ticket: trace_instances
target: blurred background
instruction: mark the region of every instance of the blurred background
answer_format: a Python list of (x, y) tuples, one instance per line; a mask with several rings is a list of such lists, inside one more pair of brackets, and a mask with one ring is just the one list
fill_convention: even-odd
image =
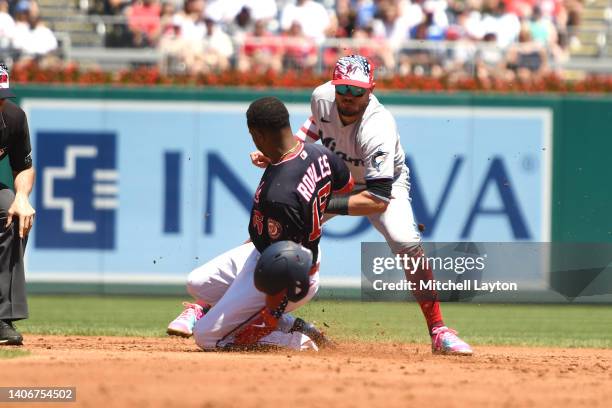
[(552, 74), (569, 79), (579, 79), (594, 74), (610, 73), (612, 69), (612, 1), (606, 0), (130, 0), (0, 0), (0, 51), (9, 65), (35, 61), (42, 67), (65, 67), (75, 63), (82, 69), (120, 70), (141, 67), (157, 67), (165, 74), (196, 74), (236, 70), (240, 72), (285, 72), (289, 70), (319, 73), (328, 71), (338, 56), (352, 50), (374, 59), (381, 77), (404, 75), (442, 77), (451, 82), (467, 77), (483, 81), (537, 78)]

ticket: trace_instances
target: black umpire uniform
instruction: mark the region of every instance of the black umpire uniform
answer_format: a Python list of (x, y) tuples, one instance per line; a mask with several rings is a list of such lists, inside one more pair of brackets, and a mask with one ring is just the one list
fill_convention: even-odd
[[(28, 312), (25, 285), (24, 262), (24, 253), (27, 240), (27, 230), (21, 239), (19, 232), (19, 215), (15, 214), (10, 225), (6, 227), (9, 210), (15, 200), (15, 193), (6, 185), (0, 182), (0, 345), (4, 344), (17, 345), (22, 344), (22, 337), (14, 328), (12, 321), (28, 318)], [(0, 160), (7, 156), (14, 176), (25, 170), (32, 168), (31, 148), (28, 125), (25, 113), (20, 107), (6, 98), (14, 97), (8, 86), (8, 72), (4, 67), (0, 67)]]

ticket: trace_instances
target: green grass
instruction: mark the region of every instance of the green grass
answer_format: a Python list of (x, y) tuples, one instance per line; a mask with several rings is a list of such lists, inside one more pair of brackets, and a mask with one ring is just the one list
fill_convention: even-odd
[[(586, 305), (511, 305), (489, 304), (445, 304), (441, 307), (448, 325), (460, 331), (463, 338), (473, 344), (612, 348), (612, 306)], [(30, 319), (18, 323), (20, 331), (32, 334), (141, 336), (164, 336), (165, 327), (182, 309), (180, 298), (115, 297), (75, 296), (30, 296)], [(347, 340), (426, 343), (428, 339), (423, 318), (417, 305), (413, 303), (365, 303), (353, 301), (314, 301), (299, 310), (296, 314), (316, 323), (337, 340)]]
[(6, 349), (0, 348), (0, 360), (27, 356), (31, 353), (30, 352), (26, 350), (16, 349)]

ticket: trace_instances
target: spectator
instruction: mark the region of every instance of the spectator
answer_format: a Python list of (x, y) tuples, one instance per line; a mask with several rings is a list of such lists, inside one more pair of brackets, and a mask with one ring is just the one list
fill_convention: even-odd
[(161, 7), (158, 0), (134, 0), (131, 6), (125, 10), (128, 21), (128, 26), (133, 35), (133, 45), (137, 47), (146, 47), (156, 45), (160, 32), (160, 21)]
[(504, 63), (505, 65), (504, 55), (501, 49), (497, 45), (497, 39), (494, 33), (489, 33), (484, 36), (483, 41), (480, 45), (476, 57), (476, 76), (482, 80), (487, 80), (493, 77), (502, 77), (505, 70)]
[(9, 3), (5, 0), (0, 0), (0, 50), (7, 50), (11, 47), (15, 29), (15, 22), (12, 17), (9, 13)]
[(252, 71), (250, 72), (264, 73), (270, 70), (276, 72), (280, 72), (282, 67), (282, 49), (280, 45), (278, 37), (270, 33), (267, 29), (265, 20), (260, 20), (255, 22), (254, 31), (246, 35), (244, 43), (240, 50), (238, 58), (238, 67), (239, 71), (243, 72)]
[(506, 12), (504, 2), (499, 0), (486, 0), (484, 16), (482, 22), (484, 33), (495, 33), (498, 46), (505, 48), (516, 41), (518, 35), (521, 28), (521, 24), (520, 21), (516, 15), (512, 13)]
[(13, 48), (21, 53), (29, 39), (30, 29), (30, 9), (31, 5), (29, 1), (25, 0), (20, 0), (14, 8), (15, 24), (13, 34)]
[[(350, 0), (337, 0), (335, 12), (330, 14), (330, 25), (328, 29), (328, 38), (339, 39), (343, 39), (352, 38), (357, 29), (357, 15), (354, 7), (351, 7)], [(321, 50), (323, 69), (331, 69), (335, 64), (339, 57), (345, 55), (344, 51), (351, 46), (347, 40), (346, 45), (338, 43), (325, 47)]]
[(283, 9), (281, 15), (281, 30), (288, 31), (294, 21), (299, 21), (302, 26), (305, 35), (315, 40), (316, 44), (321, 44), (325, 39), (327, 31), (330, 27), (330, 19), (326, 9), (320, 4), (312, 0), (297, 0), (297, 4), (287, 4)]
[(39, 58), (50, 54), (58, 48), (58, 43), (56, 38), (52, 31), (42, 22), (39, 15), (30, 15), (30, 29), (28, 39), (24, 45), (22, 50), (25, 55)]
[(445, 39), (445, 33), (443, 28), (435, 23), (434, 12), (427, 11), (424, 16), (424, 21), (410, 30), (410, 37), (418, 40), (435, 41), (439, 41)]
[(256, 21), (259, 20), (264, 20), (269, 23), (273, 20), (275, 23), (278, 13), (277, 4), (275, 0), (246, 0), (244, 6), (249, 7), (252, 18)]
[(356, 27), (356, 13), (353, 8), (350, 7), (350, 0), (337, 0), (336, 5), (335, 14), (330, 22), (331, 26), (329, 31), (330, 37), (341, 38), (351, 37), (353, 32)]
[(466, 8), (467, 18), (461, 19), (462, 20), (458, 23), (465, 28), (468, 37), (474, 40), (478, 41), (483, 40), (486, 33), (484, 31), (484, 27), (482, 23), (482, 15), (480, 9), (480, 0), (476, 0), (466, 4)]
[(532, 10), (538, 0), (503, 0), (505, 9), (509, 13), (516, 15), (520, 19), (526, 19), (530, 18), (532, 14)]
[(130, 5), (130, 0), (99, 0), (94, 3), (90, 12), (93, 12), (94, 14), (113, 15), (121, 15), (126, 7)]
[(410, 30), (422, 22), (424, 18), (424, 14), (423, 7), (424, 0), (413, 0), (403, 7), (403, 14), (405, 17)]
[(462, 11), (455, 19), (456, 23), (448, 27), (445, 34), (447, 41), (453, 43), (451, 47), (446, 50), (444, 65), (445, 71), (450, 74), (455, 74), (460, 77), (467, 73), (472, 75), (475, 68), (473, 63), (476, 52), (476, 47), (473, 41), (468, 38), (467, 33), (464, 27), (465, 20), (470, 17), (468, 11)]
[(506, 62), (507, 68), (513, 72), (515, 76), (522, 80), (527, 80), (533, 77), (540, 77), (548, 72), (548, 64), (546, 51), (543, 46), (532, 39), (529, 28), (526, 24), (522, 28), (519, 34), (519, 42), (510, 47), (506, 55)]
[(223, 24), (230, 24), (242, 10), (243, 8), (247, 7), (253, 20), (264, 20), (268, 23), (276, 18), (278, 12), (277, 5), (275, 0), (212, 0), (207, 6), (207, 15), (219, 22)]
[(357, 12), (356, 15), (356, 22), (357, 27), (364, 27), (369, 26), (376, 14), (378, 9), (374, 1), (372, 0), (358, 0), (356, 7)]
[(160, 35), (162, 35), (165, 30), (173, 26), (174, 17), (176, 13), (176, 7), (174, 3), (168, 1), (164, 1), (161, 6), (160, 15)]
[(446, 0), (426, 0), (422, 6), (425, 13), (431, 13), (433, 16), (432, 23), (437, 27), (439, 27), (444, 30), (448, 27), (449, 23), (447, 15), (447, 4)]
[(208, 65), (204, 57), (204, 43), (207, 32), (207, 28), (202, 16), (204, 11), (204, 2), (201, 0), (187, 0), (184, 4), (183, 10), (173, 16), (171, 21), (165, 27), (163, 35), (159, 42), (159, 48), (162, 53), (166, 55), (168, 70), (175, 72), (183, 72), (195, 74), (208, 71)]
[(230, 59), (234, 52), (232, 40), (219, 26), (212, 18), (208, 17), (205, 20), (206, 32), (204, 42), (203, 56), (205, 64), (205, 71), (222, 71), (228, 69), (230, 65)]
[(16, 15), (16, 21), (13, 39), (13, 48), (18, 51), (20, 59), (33, 59), (50, 61), (51, 53), (58, 49), (58, 43), (56, 38), (52, 31), (41, 21), (37, 3), (23, 0), (16, 5), (15, 11)]
[(185, 0), (184, 7), (182, 12), (175, 15), (175, 23), (180, 26), (180, 34), (181, 38), (194, 43), (201, 42), (206, 34), (206, 27), (203, 20), (203, 15), (205, 7), (205, 2), (202, 0)]
[(229, 35), (238, 43), (243, 43), (247, 34), (248, 33), (253, 31), (254, 27), (254, 21), (251, 17), (251, 13), (250, 8), (244, 6), (236, 16), (232, 23), (228, 25), (226, 30)]
[(313, 39), (306, 37), (303, 33), (301, 23), (294, 21), (288, 32), (284, 33), (284, 45), (283, 68), (288, 69), (311, 70), (317, 62), (317, 50)]
[(535, 6), (533, 10), (531, 22), (529, 24), (530, 34), (534, 41), (538, 42), (547, 48), (557, 43), (557, 31), (553, 23), (549, 19), (544, 17), (539, 6)]
[[(132, 35), (126, 23), (119, 22), (115, 22), (110, 24), (106, 24), (105, 30), (106, 30), (104, 41), (106, 47), (128, 47), (132, 45)], [(90, 13), (95, 14), (101, 14), (111, 16), (123, 16), (125, 8), (129, 6), (131, 2), (130, 0), (99, 0), (95, 2), (90, 10)]]
[(381, 1), (379, 7), (378, 18), (374, 19), (372, 23), (372, 26), (374, 37), (386, 39), (392, 49), (398, 49), (401, 45), (409, 36), (410, 24), (409, 20), (400, 14), (400, 7), (395, 1)]
[(354, 30), (353, 39), (366, 41), (362, 44), (357, 44), (357, 48), (356, 53), (370, 59), (374, 64), (375, 67), (382, 68), (381, 76), (382, 75), (388, 72), (393, 72), (395, 68), (395, 59), (393, 51), (384, 37), (377, 37), (371, 27), (365, 27), (365, 28)]

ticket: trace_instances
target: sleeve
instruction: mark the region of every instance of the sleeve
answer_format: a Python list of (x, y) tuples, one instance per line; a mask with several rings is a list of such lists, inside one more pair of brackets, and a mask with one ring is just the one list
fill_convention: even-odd
[(21, 112), (17, 119), (17, 123), (11, 135), (11, 140), (9, 146), (9, 154), (10, 166), (14, 172), (19, 172), (32, 167), (31, 147), (28, 123), (25, 113)]
[(399, 138), (395, 121), (389, 112), (381, 112), (371, 118), (361, 131), (361, 136), (359, 141), (365, 168), (365, 181), (384, 180), (393, 180), (395, 167), (394, 160)]
[(319, 128), (316, 119), (318, 116), (318, 110), (316, 94), (316, 89), (312, 95), (310, 100), (311, 104), (311, 111), (312, 115), (308, 118), (300, 128), (296, 134), (296, 137), (303, 141), (307, 143), (314, 143), (320, 139), (319, 132)]
[(319, 131), (318, 126), (315, 121), (314, 116), (310, 116), (304, 123), (296, 133), (295, 136), (304, 142), (309, 143), (313, 143), (319, 140)]
[(331, 151), (327, 150), (326, 155), (329, 161), (330, 167), (332, 171), (332, 189), (335, 194), (346, 194), (353, 190), (354, 185), (354, 181), (350, 172), (344, 161)]

